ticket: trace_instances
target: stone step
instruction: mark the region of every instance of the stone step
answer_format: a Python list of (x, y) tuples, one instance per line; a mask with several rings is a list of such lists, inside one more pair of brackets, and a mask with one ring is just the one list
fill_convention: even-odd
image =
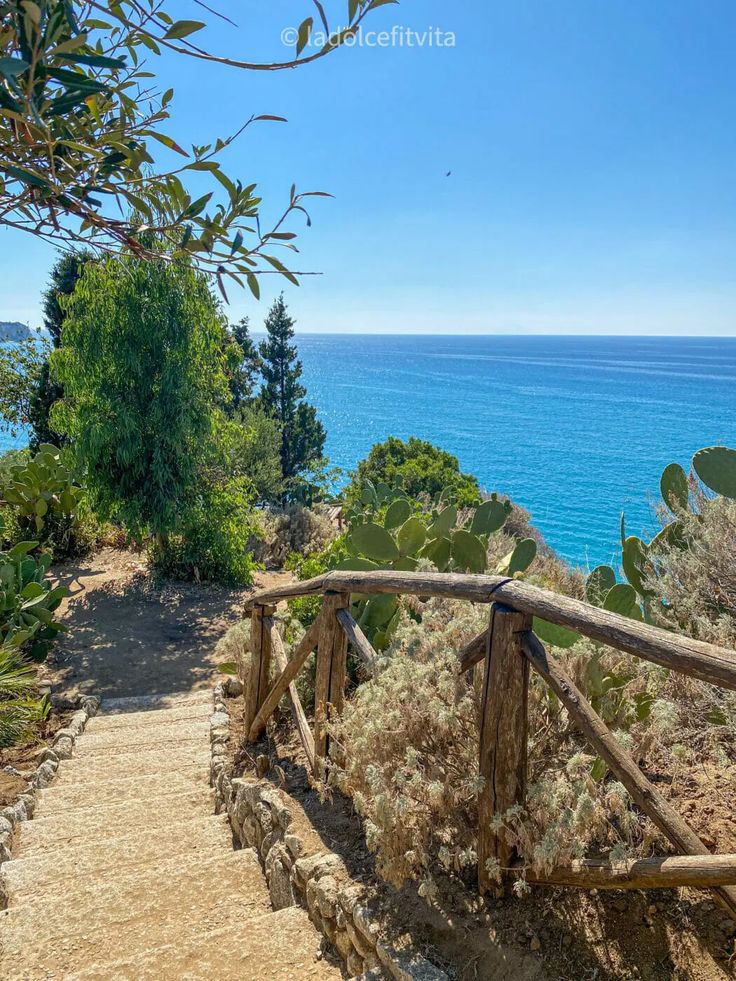
[(141, 712), (165, 709), (175, 709), (183, 706), (200, 705), (213, 706), (213, 695), (211, 689), (194, 692), (167, 693), (117, 698), (104, 698), (101, 704), (101, 712), (106, 715), (134, 712)]
[[(122, 775), (106, 779), (94, 796), (94, 806), (104, 806), (125, 801), (139, 801), (156, 798), (160, 795), (187, 791), (208, 785), (208, 776), (202, 772), (201, 763), (176, 770), (166, 767), (149, 774)], [(38, 814), (59, 814), (65, 811), (90, 807), (90, 786), (82, 780), (78, 782), (60, 786), (58, 777), (50, 787), (39, 792)], [(74, 761), (64, 761), (67, 765)]]
[(192, 721), (201, 720), (207, 720), (214, 710), (212, 699), (206, 702), (199, 702), (174, 708), (139, 711), (133, 711), (117, 714), (99, 714), (88, 721), (85, 733), (98, 733), (123, 730), (127, 728), (148, 727), (188, 720)]
[(99, 784), (100, 796), (103, 792), (102, 784), (124, 777), (148, 775), (175, 771), (194, 766), (199, 767), (204, 774), (208, 774), (211, 758), (210, 746), (203, 739), (193, 743), (189, 743), (175, 749), (158, 748), (139, 752), (132, 751), (108, 757), (89, 757), (81, 759), (75, 757), (61, 762), (54, 782), (55, 786), (60, 787)]
[[(171, 756), (180, 751), (188, 751), (197, 750), (206, 751), (208, 727), (196, 732), (182, 732), (178, 739), (176, 734), (170, 734), (170, 738), (160, 739), (145, 732), (139, 736), (139, 743), (120, 745), (114, 743), (103, 745), (88, 744), (83, 736), (78, 742), (72, 759), (86, 762), (101, 759), (112, 759), (121, 756), (139, 755), (157, 752)], [(139, 730), (126, 730), (134, 733)]]
[[(102, 962), (83, 967), (66, 976), (65, 981), (214, 981), (331, 981), (345, 977), (340, 969), (324, 959), (316, 959), (321, 941), (302, 908), (293, 907), (242, 922), (238, 930), (222, 929), (202, 932), (196, 941), (155, 947), (155, 926), (149, 927), (150, 949), (122, 960)], [(9, 975), (8, 981), (31, 981), (31, 975)], [(39, 981), (52, 975), (43, 974), (34, 976), (32, 981)]]
[(188, 719), (174, 721), (153, 726), (145, 725), (132, 726), (121, 729), (98, 732), (86, 730), (81, 738), (77, 741), (74, 752), (75, 758), (113, 750), (119, 753), (130, 747), (155, 746), (169, 746), (180, 741), (199, 741), (206, 744), (209, 730), (209, 718), (192, 720)]
[(38, 805), (33, 820), (21, 823), (16, 852), (17, 857), (26, 857), (38, 851), (101, 838), (108, 838), (112, 829), (120, 833), (140, 827), (155, 828), (170, 824), (174, 815), (180, 819), (188, 814), (204, 816), (214, 814), (214, 792), (203, 783), (191, 790), (158, 796), (151, 799), (117, 801), (110, 804), (98, 804), (93, 807), (83, 806), (58, 812), (45, 801)]
[(85, 879), (81, 889), (75, 889), (73, 900), (63, 903), (36, 901), (32, 905), (14, 907), (0, 914), (3, 959), (0, 963), (0, 976), (9, 977), (13, 964), (22, 964), (25, 971), (35, 970), (39, 977), (50, 962), (49, 951), (53, 950), (53, 969), (61, 976), (74, 971), (78, 965), (125, 958), (151, 947), (150, 925), (155, 924), (154, 946), (195, 942), (201, 932), (230, 927), (236, 937), (246, 921), (270, 911), (270, 904), (260, 865), (253, 849), (216, 855), (161, 878), (152, 877), (148, 869), (101, 885)]
[(142, 866), (166, 854), (179, 856), (183, 864), (195, 857), (231, 847), (232, 839), (226, 815), (193, 818), (150, 830), (145, 825), (117, 836), (112, 828), (110, 837), (101, 843), (97, 841), (48, 850), (32, 857), (13, 859), (0, 866), (0, 877), (4, 880), (7, 893), (14, 902), (48, 883), (67, 878), (71, 889), (80, 876), (91, 874), (98, 877), (117, 874), (118, 869)]

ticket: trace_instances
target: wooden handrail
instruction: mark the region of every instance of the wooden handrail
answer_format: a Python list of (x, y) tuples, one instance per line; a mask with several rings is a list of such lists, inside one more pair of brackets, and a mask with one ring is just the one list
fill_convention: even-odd
[(524, 581), (495, 576), (448, 573), (421, 573), (386, 571), (364, 572), (334, 571), (312, 579), (282, 586), (256, 594), (247, 601), (246, 610), (250, 611), (256, 606), (276, 604), (279, 600), (319, 594), (328, 591), (374, 594), (405, 594), (451, 598), (485, 603), (498, 601), (520, 612), (538, 617), (649, 661), (710, 683), (736, 690), (736, 652), (708, 643), (681, 636), (533, 585)]
[(736, 886), (736, 854), (715, 854), (717, 855), (674, 856), (633, 859), (615, 863), (593, 860), (575, 860), (568, 866), (558, 866), (546, 875), (526, 870), (522, 872), (529, 882), (543, 885), (564, 886), (588, 889), (652, 889), (686, 887), (709, 888), (728, 886)]

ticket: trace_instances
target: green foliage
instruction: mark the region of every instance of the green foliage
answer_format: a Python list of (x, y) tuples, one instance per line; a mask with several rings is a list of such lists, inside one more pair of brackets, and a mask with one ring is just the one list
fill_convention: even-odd
[(347, 500), (353, 504), (360, 500), (364, 486), (369, 483), (375, 487), (381, 484), (400, 489), (410, 498), (417, 498), (424, 494), (433, 497), (448, 488), (459, 506), (472, 506), (480, 503), (481, 495), (476, 478), (459, 470), (459, 462), (456, 457), (424, 440), (412, 436), (405, 442), (395, 437), (390, 437), (385, 442), (374, 445), (366, 459), (360, 462), (346, 491)]
[(229, 411), (234, 414), (250, 405), (254, 399), (262, 365), (257, 346), (250, 336), (248, 317), (244, 317), (226, 332), (226, 353), (228, 357), (228, 380), (231, 397)]
[(283, 293), (271, 307), (265, 324), (268, 336), (259, 347), (264, 382), (260, 397), (262, 406), (278, 423), (281, 433), (281, 466), (287, 498), (291, 497), (293, 489), (299, 482), (299, 477), (322, 460), (326, 436), (324, 428), (317, 418), (316, 408), (303, 401), (306, 390), (299, 380), (302, 374), (302, 364), (297, 358), (297, 348), (290, 343), (294, 337), (294, 320), (288, 315)]
[(693, 468), (705, 486), (717, 494), (732, 499), (736, 499), (736, 450), (721, 446), (713, 446), (699, 450), (693, 458)]
[(66, 305), (67, 317), (62, 330), (62, 346), (52, 356), (54, 370), (65, 389), (65, 400), (55, 406), (51, 420), (74, 439), (76, 457), (85, 470), (92, 504), (104, 519), (120, 519), (135, 535), (149, 531), (162, 537), (176, 530), (200, 489), (199, 463), (203, 448), (211, 440), (227, 389), (221, 344), (223, 326), (219, 310), (203, 277), (186, 265), (128, 259), (88, 265)]
[[(189, 38), (207, 25), (199, 20), (176, 20), (168, 4), (122, 4), (109, 0), (92, 5), (75, 0), (0, 0), (0, 144), (5, 148), (0, 162), (0, 223), (66, 246), (87, 242), (103, 253), (127, 251), (150, 261), (162, 250), (170, 261), (187, 260), (216, 276), (222, 290), (226, 275), (240, 286), (245, 281), (256, 296), (260, 293), (256, 276), (262, 265), (297, 282), (275, 252), (295, 249), (287, 221), (305, 213), (304, 198), (293, 187), (280, 217), (271, 229), (262, 225), (255, 184), (231, 178), (221, 169), (219, 156), (254, 120), (285, 120), (272, 116), (250, 117), (234, 134), (210, 144), (183, 148), (164, 130), (174, 92), (156, 73), (157, 59), (165, 52), (192, 56), (198, 65), (211, 60), (248, 70), (292, 68), (301, 63), (298, 56), (284, 63), (265, 65), (212, 55)], [(328, 44), (302, 62), (326, 57), (352, 35), (370, 10), (379, 5), (375, 0), (351, 0), (348, 30), (333, 33)], [(157, 171), (153, 159), (162, 147), (178, 156), (178, 164)], [(145, 229), (152, 230), (160, 245), (153, 247)]]
[(36, 671), (22, 657), (17, 647), (6, 643), (0, 643), (0, 748), (6, 748), (31, 737), (35, 729), (49, 715), (50, 703), (47, 697), (41, 699), (37, 698)]
[(55, 620), (53, 614), (69, 591), (66, 587), (57, 586), (52, 588), (46, 577), (50, 561), (49, 553), (37, 558), (30, 554), (37, 545), (35, 541), (19, 542), (6, 552), (0, 552), (0, 644), (25, 650), (34, 661), (44, 660), (54, 639), (63, 626)]
[(49, 353), (49, 347), (44, 338), (36, 337), (13, 344), (0, 345), (0, 429), (5, 429), (15, 436), (31, 422), (33, 399), (38, 388)]
[(176, 578), (213, 581), (234, 585), (251, 585), (254, 572), (258, 567), (253, 558), (254, 543), (262, 536), (262, 529), (253, 512), (250, 484), (244, 480), (232, 480), (222, 487), (216, 486), (205, 489), (188, 508), (180, 523), (182, 531), (167, 537), (163, 543), (159, 540), (151, 547), (155, 566), (166, 574)]
[(218, 428), (218, 442), (225, 458), (224, 471), (227, 477), (243, 478), (252, 484), (255, 502), (264, 504), (279, 498), (283, 485), (280, 452), (280, 430), (277, 422), (263, 410), (259, 404), (255, 403), (240, 409), (233, 418), (222, 422)]
[(0, 480), (0, 502), (10, 506), (20, 533), (28, 537), (34, 536), (43, 544), (53, 537), (59, 538), (73, 529), (84, 490), (75, 481), (73, 470), (63, 459), (61, 451), (53, 445), (44, 444), (33, 457), (11, 467), (5, 478)]
[[(49, 284), (43, 296), (44, 328), (50, 337), (53, 348), (59, 348), (61, 341), (61, 332), (65, 316), (62, 304), (64, 298), (72, 294), (86, 262), (91, 261), (92, 255), (89, 251), (61, 253), (53, 267)], [(34, 449), (44, 443), (63, 444), (65, 438), (51, 427), (49, 417), (52, 405), (63, 397), (63, 387), (51, 378), (49, 361), (45, 360), (41, 370), (29, 404), (29, 420), (32, 430), (31, 442)]]

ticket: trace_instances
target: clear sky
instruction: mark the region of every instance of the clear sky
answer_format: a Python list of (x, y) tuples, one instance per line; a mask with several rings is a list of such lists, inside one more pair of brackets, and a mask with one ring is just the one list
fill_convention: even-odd
[[(179, 142), (208, 142), (237, 128), (253, 111), (285, 115), (289, 125), (262, 123), (228, 151), (227, 170), (247, 183), (257, 180), (273, 215), (286, 199), (290, 185), (333, 192), (336, 200), (315, 202), (312, 228), (300, 235), (300, 267), (324, 273), (285, 291), (301, 331), (736, 334), (736, 4), (731, 0), (454, 0), (405, 0), (374, 11), (367, 29), (441, 30), (445, 44), (347, 48), (298, 71), (256, 74), (169, 58), (160, 68), (176, 91), (171, 132)], [(241, 26), (219, 26), (197, 35), (217, 51), (267, 60), (285, 55), (279, 34), (311, 12), (308, 0), (226, 1), (224, 8)], [(0, 320), (40, 321), (39, 296), (54, 257), (51, 250), (28, 237), (0, 231)], [(269, 276), (260, 305), (244, 294), (231, 296), (232, 319), (248, 312), (257, 328), (278, 284)], [(170, 4), (179, 16), (206, 19), (200, 7), (183, 0)], [(339, 16), (346, 1), (325, 4)]]

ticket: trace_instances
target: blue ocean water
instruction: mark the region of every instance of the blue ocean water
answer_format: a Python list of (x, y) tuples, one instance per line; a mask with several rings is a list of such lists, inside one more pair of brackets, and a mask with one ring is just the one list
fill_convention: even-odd
[[(620, 512), (625, 511), (629, 533), (649, 535), (658, 529), (653, 510), (662, 469), (673, 460), (687, 467), (696, 449), (717, 443), (736, 445), (736, 338), (429, 336), (302, 334), (297, 338), (309, 399), (317, 406), (328, 433), (327, 452), (333, 464), (350, 471), (375, 443), (389, 436), (418, 436), (449, 449), (488, 491), (499, 490), (527, 508), (550, 545), (571, 561), (585, 567), (608, 561), (618, 566)], [(26, 442), (21, 434), (15, 441), (0, 431), (0, 450)]]
[(675, 460), (687, 468), (696, 449), (717, 443), (736, 445), (736, 338), (569, 337), (334, 335), (298, 335), (298, 346), (310, 399), (317, 407), (328, 432), (327, 451), (332, 463), (350, 470), (379, 439), (415, 435), (445, 447), (459, 458), (462, 469), (474, 473), (484, 488), (504, 493), (528, 509), (550, 545), (572, 562), (587, 567), (606, 561), (618, 566), (620, 512), (625, 511), (628, 533), (646, 535), (658, 530), (653, 508), (663, 467)]

